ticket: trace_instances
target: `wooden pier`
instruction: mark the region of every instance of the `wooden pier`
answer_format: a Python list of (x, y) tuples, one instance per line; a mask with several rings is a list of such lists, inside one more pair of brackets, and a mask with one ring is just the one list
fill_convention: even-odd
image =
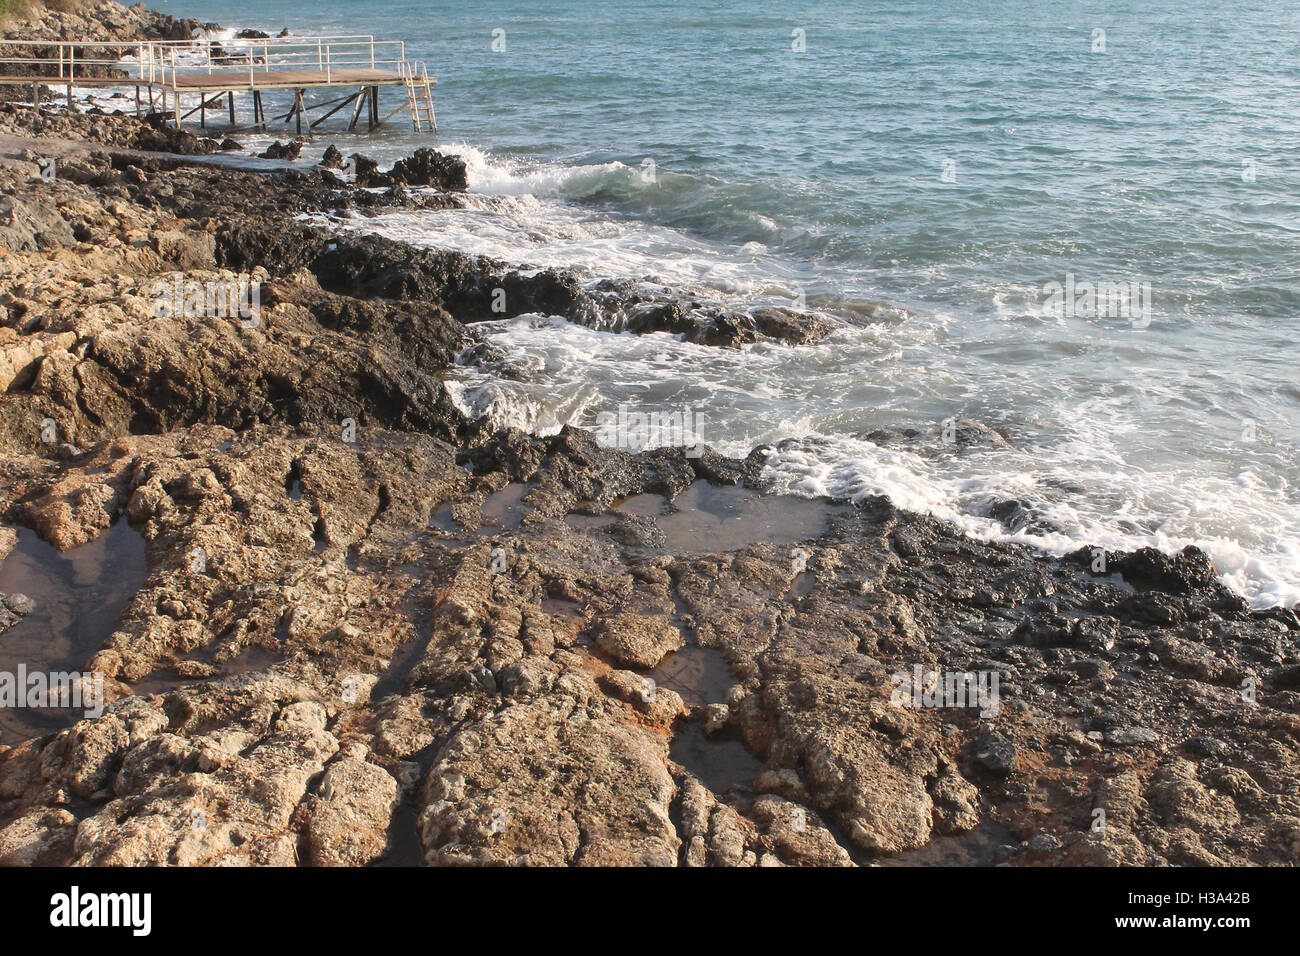
[[(232, 129), (269, 129), (269, 123), (294, 124), (301, 135), (306, 115), (317, 110), (327, 111), (307, 124), (308, 131), (351, 106), (348, 130), (356, 130), (364, 109), (368, 131), (377, 129), (399, 112), (408, 111), (414, 131), (437, 129), (431, 89), (435, 82), (422, 62), (407, 59), (404, 41), (382, 41), (368, 35), (217, 41), (144, 41), (133, 44), (0, 41), (0, 85), (32, 86), (34, 104), (40, 108), (41, 87), (64, 86), (69, 110), (73, 108), (73, 88), (135, 88), (135, 112), (169, 112), (177, 126), (197, 112), (200, 126), (207, 128), (209, 111), (225, 111)], [(294, 95), (289, 110), (268, 120), (263, 93), (288, 91)], [(380, 90), (398, 86), (405, 92), (397, 106), (384, 116), (380, 116)], [(238, 127), (237, 93), (251, 106), (251, 123)], [(307, 102), (310, 91), (336, 92), (347, 91), (320, 102)]]

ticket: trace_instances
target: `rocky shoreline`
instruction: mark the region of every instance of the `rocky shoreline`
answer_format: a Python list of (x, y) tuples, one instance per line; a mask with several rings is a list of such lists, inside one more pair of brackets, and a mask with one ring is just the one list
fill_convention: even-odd
[[(136, 536), (143, 550), (142, 582), (76, 661), (26, 663), (102, 673), (110, 702), (103, 714), (20, 742), (0, 737), (0, 862), (9, 864), (844, 865), (902, 862), (1032, 865), (1293, 865), (1300, 856), (1300, 622), (1290, 610), (1255, 612), (1221, 584), (1205, 554), (1082, 552), (1056, 560), (1019, 546), (973, 542), (945, 524), (874, 499), (855, 505), (764, 496), (762, 448), (741, 459), (671, 448), (636, 454), (601, 447), (581, 429), (542, 439), (466, 417), (440, 378), (453, 362), (509, 363), (474, 323), (536, 312), (615, 331), (668, 331), (713, 347), (817, 341), (830, 327), (794, 311), (712, 312), (680, 296), (495, 261), (312, 226), (300, 216), (462, 203), (464, 166), (428, 151), (387, 173), (363, 168), (366, 190), (323, 169), (242, 173), (175, 155), (209, 151), (194, 138), (124, 116), (44, 116), (12, 103), (0, 108), (0, 557), (45, 542), (70, 558), (112, 535)], [(158, 282), (234, 283), (244, 276), (261, 284), (257, 318), (157, 314)], [(918, 673), (997, 675), (997, 699), (937, 707), (930, 688), (899, 689)], [(0, 594), (0, 649), (34, 612), (31, 595)], [(38, 160), (56, 154), (58, 178), (42, 180)], [(123, 575), (107, 551), (94, 573)]]

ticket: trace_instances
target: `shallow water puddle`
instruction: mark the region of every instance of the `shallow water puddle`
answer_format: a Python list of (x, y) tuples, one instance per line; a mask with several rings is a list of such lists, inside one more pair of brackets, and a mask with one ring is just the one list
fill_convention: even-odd
[(625, 514), (639, 516), (658, 517), (668, 514), (671, 509), (668, 499), (659, 494), (645, 493), (614, 501), (614, 509)]
[(459, 529), (457, 523), (452, 515), (452, 503), (448, 502), (442, 505), (430, 515), (429, 526), (451, 534), (457, 533)]
[[(242, 649), (233, 657), (223, 662), (214, 664), (213, 673), (200, 677), (184, 677), (167, 673), (161, 668), (150, 676), (130, 685), (136, 695), (142, 697), (164, 694), (183, 687), (215, 681), (225, 678), (264, 671), (284, 660), (284, 653), (258, 645), (252, 645)], [(210, 648), (191, 655), (186, 659), (211, 662)]]
[(585, 616), (584, 606), (576, 601), (568, 599), (547, 597), (542, 600), (540, 606), (543, 612), (552, 616), (559, 616), (577, 621), (583, 620)]
[(785, 596), (787, 601), (795, 601), (810, 594), (816, 585), (816, 577), (813, 573), (805, 571), (799, 574), (792, 583)]
[(403, 797), (392, 813), (387, 833), (388, 845), (385, 854), (370, 865), (377, 867), (420, 867), (423, 863), (423, 852), (419, 824), (420, 810), (416, 796), (419, 792), (418, 785), (427, 779), (443, 741), (438, 739), (419, 751), (405, 758), (405, 763), (414, 764), (414, 774)]
[(736, 683), (721, 653), (714, 649), (691, 644), (666, 656), (648, 675), (656, 684), (680, 694), (688, 707), (695, 708), (724, 701), (728, 690)]
[(997, 862), (996, 852), (999, 845), (1008, 844), (1018, 848), (1020, 842), (1008, 830), (995, 823), (985, 821), (967, 833), (935, 836), (925, 846), (888, 857), (881, 857), (874, 860), (877, 865), (886, 867), (911, 866), (923, 867), (932, 866), (990, 866)]
[(821, 500), (771, 495), (737, 486), (716, 486), (700, 479), (671, 502), (671, 510), (666, 513), (650, 512), (651, 503), (637, 500), (661, 497), (642, 495), (625, 503), (620, 510), (635, 502), (639, 513), (654, 514), (656, 523), (666, 534), (666, 550), (679, 553), (711, 553), (732, 551), (756, 545), (785, 545), (816, 538), (825, 533), (833, 516), (852, 510), (850, 506), (830, 504)]
[[(852, 511), (852, 506), (832, 504), (823, 500), (765, 494), (738, 486), (716, 486), (700, 479), (673, 500), (649, 492), (614, 501), (611, 511), (598, 515), (570, 512), (564, 520), (575, 531), (594, 533), (608, 531), (619, 523), (619, 515), (641, 519), (650, 518), (665, 537), (658, 550), (680, 554), (708, 554), (734, 551), (758, 545), (791, 545), (820, 537), (828, 531), (832, 518)], [(799, 582), (799, 597), (811, 590), (814, 580), (810, 574), (807, 581)]]
[(691, 721), (673, 741), (670, 747), (671, 758), (699, 779), (706, 787), (719, 796), (734, 792), (745, 794), (752, 792), (752, 783), (762, 766), (762, 762), (752, 755), (739, 740), (725, 736), (708, 737), (699, 722)]
[(528, 485), (521, 483), (511, 483), (504, 488), (488, 496), (484, 501), (481, 510), (485, 523), (506, 531), (515, 530), (520, 526), (527, 508), (522, 502), (529, 489)]
[[(96, 540), (62, 554), (27, 528), (18, 528), (18, 544), (0, 566), (0, 593), (25, 595), (34, 602), (35, 610), (0, 636), (0, 674), (17, 675), (20, 665), (28, 674), (78, 671), (113, 632), (120, 614), (148, 577), (144, 539), (122, 519)], [(0, 740), (9, 745), (66, 727), (83, 718), (85, 712), (66, 708), (17, 706), (0, 708)]]

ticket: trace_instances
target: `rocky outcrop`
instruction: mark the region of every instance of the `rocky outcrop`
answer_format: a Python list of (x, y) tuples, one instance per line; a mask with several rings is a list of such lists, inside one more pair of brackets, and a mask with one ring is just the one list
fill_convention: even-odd
[(294, 140), (283, 144), (277, 140), (262, 153), (258, 154), (260, 158), (291, 161), (297, 160), (304, 144), (302, 140)]
[(357, 186), (365, 187), (402, 186), (431, 187), (444, 192), (464, 192), (469, 186), (466, 165), (460, 157), (446, 156), (428, 148), (420, 148), (410, 157), (399, 161), (386, 173), (380, 171), (376, 162), (359, 154), (354, 154), (353, 159)]
[[(836, 866), (909, 859), (941, 839), (1016, 865), (1293, 864), (1300, 850), (1300, 622), (1291, 611), (1254, 612), (1223, 586), (1203, 553), (1100, 553), (1053, 559), (1017, 545), (979, 543), (883, 500), (813, 505), (821, 520), (796, 540), (778, 540), (757, 518), (764, 457), (609, 450), (577, 428), (540, 438), (470, 420), (451, 399), (441, 373), (475, 343), (472, 322), (491, 317), (496, 289), (505, 289), (506, 315), (537, 311), (598, 325), (673, 332), (732, 347), (761, 337), (808, 342), (825, 319), (769, 309), (725, 316), (673, 289), (653, 316), (647, 292), (301, 224), (299, 214), (412, 201), (345, 185), (325, 170), (216, 174), (178, 159), (112, 149), (66, 155), (55, 183), (40, 181), (28, 159), (0, 173), (8, 210), (24, 209), (0, 260), (0, 555), (22, 546), (11, 529), (21, 525), (70, 555), (124, 519), (145, 544), (147, 575), (85, 667), (104, 675), (109, 707), (41, 738), (0, 741), (0, 862), (11, 864), (294, 864)], [(628, 513), (629, 496), (679, 498), (699, 481), (727, 487), (750, 537), (721, 542), (688, 510)], [(166, 305), (176, 282), (260, 284), (257, 316), (188, 315)], [(954, 423), (957, 439), (934, 454), (1005, 439), (977, 423)], [(0, 597), (0, 626), (20, 626), (31, 605)]]
[(215, 30), (220, 28), (215, 24), (204, 24), (194, 18), (179, 18), (150, 9), (141, 2), (129, 7), (111, 0), (95, 0), (83, 4), (35, 5), (27, 12), (5, 22), (2, 36), (6, 39), (103, 42), (149, 40), (192, 40), (202, 29)]

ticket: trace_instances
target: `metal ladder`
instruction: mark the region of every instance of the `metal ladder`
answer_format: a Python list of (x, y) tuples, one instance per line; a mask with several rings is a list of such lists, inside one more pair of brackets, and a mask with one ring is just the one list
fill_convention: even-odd
[(430, 131), (436, 131), (436, 118), (432, 101), (431, 88), (432, 82), (423, 61), (414, 61), (404, 65), (403, 73), (414, 130), (418, 132), (422, 130), (421, 121), (427, 122)]

